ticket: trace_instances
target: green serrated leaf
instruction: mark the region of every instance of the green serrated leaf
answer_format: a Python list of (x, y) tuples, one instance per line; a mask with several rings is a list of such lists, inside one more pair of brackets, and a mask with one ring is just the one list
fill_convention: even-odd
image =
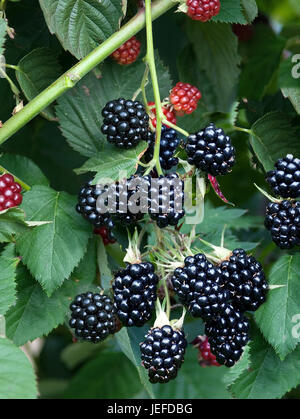
[(232, 367), (227, 372), (224, 377), (224, 381), (226, 384), (228, 388), (237, 380), (239, 376), (249, 368), (250, 364), (250, 350), (249, 343), (244, 349), (243, 355), (242, 356), (238, 362)]
[(146, 142), (141, 142), (138, 146), (133, 149), (124, 151), (125, 150), (120, 150), (113, 146), (108, 144), (106, 145), (104, 150), (98, 153), (90, 159), (80, 168), (75, 170), (77, 174), (80, 174), (88, 172), (96, 172), (96, 174), (93, 182), (101, 184), (101, 179), (111, 179), (111, 182), (118, 180), (120, 175), (120, 172), (123, 171), (127, 173), (127, 178), (136, 172), (138, 164), (139, 156), (147, 147)]
[(0, 242), (7, 242), (12, 241), (15, 234), (19, 233), (23, 233), (29, 229), (29, 225), (25, 220), (25, 214), (22, 208), (14, 207), (7, 210), (0, 212)]
[(104, 0), (100, 2), (96, 0), (82, 0), (79, 2), (76, 0), (40, 0), (40, 4), (43, 11), (46, 22), (51, 32), (55, 33), (65, 50), (69, 50), (76, 58), (80, 59), (84, 57), (106, 39), (119, 29), (122, 18), (126, 10), (123, 9), (126, 3), (119, 0)]
[(15, 282), (16, 268), (21, 259), (15, 257), (15, 246), (12, 244), (8, 244), (0, 256), (0, 315), (5, 315), (9, 307), (13, 305), (16, 299)]
[(23, 351), (15, 346), (12, 342), (7, 339), (0, 337), (0, 399), (33, 399), (37, 398), (37, 391), (36, 380), (32, 365)]
[(6, 153), (0, 157), (0, 165), (10, 172), (29, 185), (48, 185), (49, 181), (38, 166), (34, 162), (28, 158), (24, 156)]
[[(200, 102), (202, 101), (209, 106), (209, 110), (215, 112), (230, 112), (231, 108), (236, 96), (236, 92), (238, 77), (240, 72), (239, 68), (240, 58), (238, 54), (238, 42), (229, 25), (222, 23), (202, 23), (189, 20), (187, 23), (187, 35), (193, 47), (193, 52), (194, 60), (190, 54), (191, 61), (186, 62), (187, 71), (190, 78), (195, 71), (196, 73), (190, 81), (197, 80), (197, 86), (200, 90), (204, 89), (207, 82), (210, 90), (209, 95), (211, 99), (206, 102), (205, 91), (203, 91), (203, 97)], [(184, 72), (184, 68), (180, 73)]]
[(256, 320), (266, 340), (274, 347), (277, 354), (283, 359), (292, 351), (296, 348), (300, 341), (300, 335), (294, 332), (295, 320), (300, 312), (300, 254), (293, 255), (283, 255), (273, 266), (269, 274), (269, 285), (283, 285), (283, 287), (275, 289), (269, 291), (267, 300), (255, 314)]
[(4, 46), (6, 38), (7, 32), (7, 25), (6, 21), (2, 16), (0, 19), (0, 55), (3, 55), (4, 53)]
[(99, 399), (133, 398), (139, 393), (140, 389), (137, 373), (125, 356), (121, 353), (116, 353), (112, 352), (108, 353), (102, 352), (99, 356), (83, 366), (70, 382), (69, 386), (63, 396), (63, 398), (78, 399), (88, 399), (92, 398)]
[(221, 8), (219, 14), (212, 18), (212, 21), (217, 22), (229, 23), (233, 23), (246, 24), (247, 22), (244, 15), (242, 11), (241, 2), (241, 0), (222, 0), (221, 3)]
[[(95, 154), (103, 150), (107, 144), (106, 137), (101, 133), (102, 119), (101, 111), (108, 101), (123, 97), (128, 99), (132, 98), (142, 80), (145, 68), (143, 61), (139, 60), (129, 66), (121, 66), (111, 61), (105, 62), (101, 69), (102, 73), (101, 79), (97, 78), (92, 72), (87, 76), (70, 91), (65, 94), (58, 99), (57, 114), (63, 134), (72, 148), (83, 155), (89, 157), (94, 157)], [(160, 90), (162, 99), (169, 94), (172, 84), (169, 72), (156, 54), (157, 72), (160, 83)], [(152, 100), (151, 83), (147, 84), (147, 91), (148, 99)], [(137, 99), (142, 100), (139, 96)]]
[(299, 384), (300, 380), (300, 344), (294, 352), (287, 356), (285, 360), (281, 361), (271, 346), (266, 343), (260, 334), (256, 334), (250, 344), (250, 358), (251, 364), (249, 369), (244, 370), (232, 385), (231, 390), (234, 396), (240, 399), (274, 399), (282, 397), (286, 393)]
[[(28, 101), (30, 101), (55, 81), (61, 74), (62, 70), (57, 58), (57, 53), (47, 48), (39, 48), (30, 52), (29, 54), (22, 58), (18, 64), (18, 71), (16, 71), (16, 77), (24, 94)], [(43, 116), (50, 120), (55, 120), (54, 106), (50, 106), (41, 112)]]
[(24, 266), (18, 268), (17, 283), (17, 303), (6, 313), (6, 328), (7, 336), (13, 340), (18, 346), (22, 345), (39, 337), (48, 335), (54, 328), (63, 323), (68, 312), (70, 303), (75, 296), (80, 293), (95, 290), (92, 284), (95, 278), (96, 271), (95, 260), (95, 247), (92, 241), (84, 258), (72, 276), (72, 278), (65, 282), (63, 286), (49, 297), (45, 293), (37, 282), (33, 279), (28, 271)]
[(254, 135), (250, 137), (250, 141), (252, 148), (258, 159), (266, 171), (273, 170), (275, 162), (281, 157), (289, 153), (296, 155), (300, 155), (300, 148), (299, 135), (297, 132), (297, 127), (291, 117), (286, 114), (278, 112), (272, 112), (267, 114), (254, 123), (251, 129), (253, 130)]
[(26, 213), (28, 220), (52, 221), (51, 223), (37, 227), (33, 230), (27, 231), (23, 234), (17, 236), (16, 240), (17, 250), (22, 257), (23, 261), (27, 266), (37, 281), (41, 284), (43, 288), (49, 296), (68, 278), (73, 270), (78, 264), (84, 255), (86, 251), (88, 240), (91, 235), (91, 230), (89, 224), (75, 211), (76, 199), (64, 192), (57, 192), (50, 188), (45, 186), (34, 186), (31, 190), (24, 195), (22, 207)]
[(258, 13), (258, 8), (255, 0), (241, 0), (241, 2), (243, 9), (244, 13), (248, 23), (251, 23), (257, 17)]

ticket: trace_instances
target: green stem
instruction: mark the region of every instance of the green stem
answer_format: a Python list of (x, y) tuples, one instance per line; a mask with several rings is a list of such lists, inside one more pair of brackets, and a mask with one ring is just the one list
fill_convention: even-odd
[[(20, 111), (12, 117), (4, 124), (0, 130), (0, 145), (9, 138), (65, 92), (75, 86), (78, 81), (98, 65), (114, 51), (144, 27), (146, 22), (145, 15), (145, 11), (141, 10), (117, 32), (115, 33), (68, 71), (32, 100)], [(158, 0), (152, 4), (152, 18), (156, 19), (174, 6), (173, 0)]]
[(177, 131), (187, 137), (190, 135), (188, 132), (174, 124), (170, 122), (166, 119), (163, 118), (162, 122), (166, 125), (167, 125), (171, 128)]
[(11, 69), (15, 69), (14, 70), (22, 72), (20, 68), (20, 67), (13, 65), (9, 64), (5, 64), (6, 67)]
[(0, 75), (4, 77), (8, 82), (12, 91), (16, 97), (18, 100), (19, 98), (20, 90), (18, 88), (15, 84), (7, 74), (0, 66)]
[(166, 303), (166, 313), (169, 320), (170, 318), (171, 308), (169, 292), (168, 291), (166, 280), (164, 279), (163, 281), (163, 285), (165, 293)]
[(161, 168), (159, 156), (160, 152), (160, 145), (162, 125), (163, 114), (158, 83), (155, 62), (153, 42), (152, 19), (151, 0), (145, 0), (146, 27), (147, 46), (146, 63), (148, 64), (151, 77), (154, 97), (156, 110), (156, 133), (154, 149), (153, 156), (153, 161), (156, 167), (158, 175), (162, 175), (163, 173)]
[(27, 191), (28, 191), (32, 188), (24, 182), (13, 174), (6, 169), (2, 166), (0, 164), (0, 173), (4, 174), (7, 173), (12, 175), (17, 183), (19, 183), (22, 188)]
[(250, 135), (253, 135), (253, 133), (251, 129), (241, 128), (243, 127), (238, 127), (234, 126), (233, 128), (234, 130), (244, 132)]

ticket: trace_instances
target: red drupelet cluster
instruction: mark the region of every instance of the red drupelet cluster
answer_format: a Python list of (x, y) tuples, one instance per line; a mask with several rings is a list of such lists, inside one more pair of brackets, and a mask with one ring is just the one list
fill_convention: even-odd
[(127, 41), (111, 54), (112, 58), (116, 60), (118, 64), (125, 65), (131, 64), (131, 63), (135, 62), (140, 52), (141, 42), (134, 36)]
[[(162, 110), (165, 117), (169, 122), (176, 125), (176, 117), (174, 111), (171, 110), (169, 106), (162, 106)], [(148, 102), (148, 106), (150, 107), (151, 112), (154, 116), (152, 119), (150, 115), (152, 126), (155, 128), (156, 128), (157, 121), (155, 115), (156, 117), (156, 112), (155, 103), (153, 102)]]
[(0, 177), (0, 211), (3, 211), (13, 207), (15, 207), (21, 204), (23, 198), (21, 194), (22, 189), (20, 185), (14, 181), (14, 177), (7, 173)]
[(187, 14), (191, 19), (200, 21), (205, 22), (209, 20), (213, 17), (219, 14), (221, 6), (220, 1), (221, 0), (187, 0), (186, 5), (187, 3), (188, 9)]
[(201, 93), (198, 88), (188, 83), (178, 82), (175, 86), (171, 91), (170, 96), (170, 101), (173, 107), (179, 116), (185, 114), (190, 114), (194, 112), (201, 97)]
[(116, 240), (114, 239), (113, 238), (109, 230), (104, 226), (102, 226), (102, 227), (94, 229), (94, 234), (100, 235), (102, 238), (104, 244), (106, 247), (106, 245), (115, 243)]
[(203, 366), (221, 366), (216, 360), (216, 356), (212, 354), (208, 340), (208, 336), (197, 336), (193, 342), (192, 343), (194, 347), (198, 349), (199, 353), (198, 357), (200, 365)]

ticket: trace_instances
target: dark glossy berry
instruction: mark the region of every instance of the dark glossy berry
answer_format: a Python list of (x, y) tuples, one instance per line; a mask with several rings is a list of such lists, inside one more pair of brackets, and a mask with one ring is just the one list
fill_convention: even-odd
[(123, 44), (116, 50), (111, 54), (112, 57), (118, 64), (123, 65), (127, 65), (132, 63), (135, 62), (140, 52), (141, 42), (134, 36), (131, 38)]
[(140, 345), (142, 365), (148, 370), (149, 379), (151, 383), (166, 383), (175, 378), (184, 360), (185, 351), (187, 344), (183, 330), (179, 331), (174, 329), (168, 325), (166, 325), (160, 328), (156, 327), (151, 329), (145, 337), (145, 341)]
[(118, 271), (115, 276), (112, 286), (114, 294), (114, 305), (118, 317), (123, 324), (129, 327), (134, 326), (143, 326), (151, 317), (157, 297), (157, 291), (158, 277), (154, 272), (154, 266), (149, 262), (136, 264), (128, 264), (126, 268)]
[(188, 9), (187, 13), (190, 18), (198, 21), (205, 22), (209, 20), (213, 17), (219, 14), (221, 6), (220, 0), (187, 0), (186, 3), (188, 7)]
[(108, 296), (88, 292), (84, 294), (77, 295), (70, 306), (71, 316), (69, 323), (70, 327), (75, 329), (75, 334), (78, 338), (95, 343), (97, 343), (105, 339), (110, 334), (116, 333), (116, 319), (115, 310), (112, 302)]
[(208, 341), (210, 345), (211, 352), (216, 356), (216, 360), (219, 364), (231, 367), (239, 360), (243, 353), (244, 348), (249, 340), (249, 322), (242, 313), (232, 306), (228, 304), (223, 314), (216, 319), (207, 322), (205, 328), (205, 332), (208, 337)]
[(278, 203), (271, 202), (267, 205), (266, 212), (265, 225), (268, 230), (270, 230), (272, 239), (276, 245), (282, 249), (289, 249), (294, 247), (300, 245), (300, 201), (291, 201), (285, 200)]
[(10, 174), (7, 173), (0, 176), (0, 211), (3, 211), (13, 207), (19, 206), (22, 203), (23, 197), (21, 194), (22, 189), (19, 183), (14, 181), (14, 177)]
[(184, 267), (176, 269), (171, 279), (174, 289), (180, 301), (194, 317), (200, 317), (205, 320), (218, 316), (225, 306), (229, 301), (229, 292), (220, 285), (221, 277), (221, 270), (209, 262), (204, 254), (197, 254), (194, 256), (190, 256), (185, 259)]
[(217, 367), (222, 366), (217, 362), (216, 357), (211, 351), (210, 345), (207, 336), (197, 336), (192, 343), (194, 347), (198, 349), (198, 356), (199, 364), (204, 367), (209, 366), (215, 366)]
[(264, 272), (260, 263), (252, 256), (248, 256), (244, 249), (235, 249), (229, 259), (224, 261), (220, 265), (222, 276), (222, 280), (225, 285), (226, 289), (230, 292), (233, 305), (242, 311), (254, 311), (258, 309), (260, 305), (265, 302), (268, 289), (268, 285), (266, 281)]
[(165, 176), (162, 175), (155, 179), (151, 179), (151, 186), (149, 200), (149, 213), (151, 218), (156, 221), (157, 227), (163, 228), (169, 225), (176, 226), (180, 220), (184, 217), (185, 213), (184, 208), (184, 183), (176, 173), (171, 173)]
[(174, 109), (180, 117), (185, 114), (190, 114), (196, 110), (198, 102), (201, 97), (201, 93), (198, 88), (188, 83), (178, 82), (172, 89), (170, 93), (170, 101)]
[(268, 172), (266, 176), (266, 180), (270, 185), (275, 195), (285, 198), (296, 198), (300, 197), (300, 158), (294, 158), (292, 154), (288, 154), (287, 156), (278, 160), (275, 164), (276, 169)]
[[(160, 152), (160, 160), (161, 168), (165, 170), (169, 170), (170, 169), (178, 164), (178, 158), (173, 156), (180, 143), (180, 139), (177, 134), (175, 130), (167, 128), (166, 126), (163, 126), (161, 131)], [(148, 149), (146, 154), (146, 158), (149, 162), (153, 157), (155, 138), (155, 134), (153, 133), (150, 137), (148, 141)]]
[(101, 128), (102, 133), (106, 135), (108, 141), (120, 148), (128, 149), (134, 147), (142, 140), (146, 140), (148, 128), (149, 118), (142, 103), (138, 101), (127, 100), (122, 98), (108, 102), (102, 111), (103, 120), (103, 124)]
[(113, 228), (114, 224), (111, 218), (110, 214), (106, 213), (101, 214), (97, 209), (97, 200), (104, 191), (100, 185), (92, 185), (92, 181), (89, 181), (80, 191), (78, 197), (78, 203), (76, 207), (77, 212), (81, 214), (84, 218), (97, 228), (101, 228), (103, 226), (107, 227), (110, 231)]
[(112, 232), (105, 227), (103, 226), (104, 227), (96, 228), (94, 230), (94, 234), (99, 235), (100, 235), (102, 239), (105, 246), (109, 244), (112, 244), (116, 242), (116, 241)]
[(235, 150), (231, 143), (230, 137), (226, 135), (221, 128), (216, 128), (214, 124), (210, 124), (203, 130), (189, 136), (186, 145), (186, 150), (188, 157), (188, 162), (193, 165), (194, 165), (199, 169), (213, 176), (222, 175), (227, 174), (235, 163)]

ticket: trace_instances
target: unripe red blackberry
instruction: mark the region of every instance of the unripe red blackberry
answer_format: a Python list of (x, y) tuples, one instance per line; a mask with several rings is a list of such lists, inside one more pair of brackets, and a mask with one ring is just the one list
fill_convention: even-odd
[(140, 52), (141, 42), (134, 36), (131, 38), (123, 44), (116, 50), (111, 54), (112, 58), (118, 62), (116, 63), (123, 65), (127, 65), (132, 63), (135, 62)]
[(260, 263), (252, 256), (248, 256), (244, 249), (235, 249), (232, 253), (228, 260), (224, 260), (220, 265), (222, 276), (222, 280), (225, 284), (226, 289), (230, 292), (233, 306), (242, 311), (254, 311), (258, 309), (260, 305), (265, 302), (268, 289), (268, 285), (266, 281), (264, 272)]
[(231, 367), (239, 360), (243, 353), (244, 348), (249, 340), (249, 323), (242, 313), (237, 310), (230, 305), (228, 305), (223, 314), (216, 319), (211, 320), (206, 323), (205, 330), (210, 346), (211, 352), (216, 356), (216, 360), (219, 364)]
[(161, 175), (158, 179), (152, 180), (151, 187), (151, 195), (149, 198), (149, 212), (150, 216), (156, 223), (158, 227), (163, 228), (169, 225), (176, 226), (181, 218), (186, 214), (183, 208), (184, 204), (184, 183), (176, 173), (171, 173), (165, 176)]
[(115, 310), (111, 300), (108, 296), (88, 292), (88, 293), (77, 295), (70, 306), (71, 316), (69, 323), (70, 327), (75, 329), (75, 334), (78, 338), (92, 342), (97, 343), (105, 339), (110, 334), (116, 333), (116, 321)]
[(201, 97), (201, 93), (198, 88), (188, 83), (178, 82), (172, 89), (170, 93), (170, 101), (173, 106), (174, 110), (178, 113), (178, 115), (190, 114), (196, 110), (198, 102)]
[(276, 245), (282, 249), (289, 249), (294, 247), (300, 245), (300, 201), (293, 201), (285, 200), (278, 203), (271, 202), (267, 205), (266, 212), (265, 225), (268, 230), (270, 230), (272, 239)]
[(0, 176), (0, 211), (3, 211), (13, 207), (19, 206), (22, 202), (23, 198), (21, 194), (22, 189), (19, 183), (14, 181), (14, 177), (10, 174), (7, 173)]
[(221, 279), (221, 270), (208, 261), (205, 255), (200, 253), (193, 256), (189, 256), (185, 258), (184, 267), (175, 269), (174, 274), (171, 279), (175, 291), (178, 296), (180, 301), (194, 317), (200, 317), (205, 320), (217, 317), (229, 301), (229, 292), (220, 285)]
[(184, 360), (185, 351), (187, 344), (183, 330), (179, 331), (174, 329), (168, 325), (152, 328), (145, 337), (145, 341), (140, 344), (142, 365), (148, 370), (149, 380), (152, 383), (166, 383), (175, 378)]
[(270, 185), (276, 195), (285, 198), (296, 198), (300, 197), (300, 158), (294, 158), (292, 154), (288, 154), (287, 156), (278, 160), (275, 164), (276, 169), (268, 172), (266, 176), (266, 180)]
[(186, 5), (187, 3), (188, 9), (187, 14), (191, 19), (200, 21), (205, 22), (209, 20), (213, 17), (219, 14), (221, 6), (220, 0), (187, 0)]
[(227, 174), (235, 163), (235, 150), (231, 143), (230, 137), (226, 135), (221, 128), (216, 128), (214, 124), (212, 123), (202, 130), (189, 136), (185, 147), (188, 157), (188, 161), (191, 165), (195, 165), (199, 169), (213, 176), (222, 175)]
[(250, 40), (253, 36), (254, 32), (253, 27), (252, 25), (232, 24), (232, 29), (235, 35), (238, 37), (239, 41), (244, 42), (246, 42)]
[(199, 364), (203, 367), (210, 366), (214, 366), (218, 367), (221, 366), (216, 360), (216, 355), (212, 354), (209, 342), (207, 336), (197, 336), (192, 343), (194, 347), (198, 349), (199, 354), (198, 356)]
[(78, 197), (78, 202), (76, 208), (77, 212), (81, 214), (83, 217), (97, 228), (105, 226), (110, 230), (115, 226), (109, 214), (102, 214), (97, 211), (97, 200), (99, 196), (103, 193), (103, 188), (99, 185), (92, 185), (92, 179), (80, 190)]
[[(177, 134), (175, 130), (167, 128), (166, 126), (163, 126), (161, 131), (160, 152), (160, 157), (159, 155), (160, 160), (161, 168), (165, 170), (170, 170), (174, 166), (178, 165), (178, 158), (174, 157), (174, 155), (180, 143), (180, 139)], [(149, 146), (146, 154), (147, 154), (146, 158), (150, 161), (153, 157), (155, 138), (155, 134), (152, 134), (148, 142)]]
[(118, 271), (115, 276), (112, 286), (114, 293), (114, 305), (118, 317), (123, 324), (128, 327), (135, 326), (143, 326), (151, 317), (157, 296), (157, 291), (158, 277), (154, 272), (154, 266), (149, 262), (144, 263), (128, 264), (125, 268)]
[[(170, 106), (164, 105), (166, 106), (162, 106), (162, 111), (166, 119), (170, 122), (176, 125), (176, 116), (174, 112), (171, 108)], [(153, 102), (148, 102), (148, 106), (150, 107), (151, 112), (153, 115), (153, 117), (150, 116), (153, 127), (156, 128), (157, 121), (156, 118), (156, 112), (155, 103)], [(167, 125), (166, 125), (167, 127), (169, 126)]]
[(133, 148), (142, 140), (147, 140), (147, 134), (149, 121), (149, 117), (146, 112), (144, 106), (138, 101), (127, 100), (122, 98), (108, 102), (102, 110), (103, 124), (101, 128), (102, 133), (106, 135), (108, 141), (120, 148), (127, 149)]
[(112, 232), (105, 227), (103, 225), (102, 227), (94, 229), (94, 234), (99, 235), (100, 235), (102, 239), (105, 246), (111, 244), (115, 243), (116, 241)]

